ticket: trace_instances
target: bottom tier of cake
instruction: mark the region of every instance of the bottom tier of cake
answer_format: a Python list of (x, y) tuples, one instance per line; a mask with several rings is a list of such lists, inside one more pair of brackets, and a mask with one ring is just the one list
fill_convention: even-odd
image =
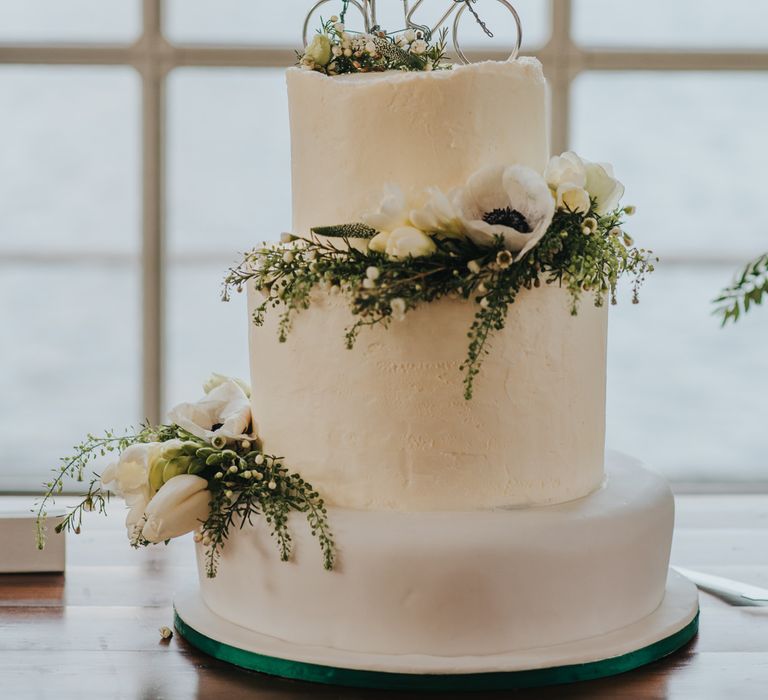
[(674, 516), (673, 498), (664, 480), (628, 458), (609, 454), (605, 485), (585, 498), (553, 506), (482, 511), (413, 513), (334, 510), (328, 512), (338, 547), (338, 564), (332, 572), (323, 570), (319, 548), (301, 517), (293, 518), (294, 552), (292, 562), (281, 562), (263, 523), (236, 530), (227, 542), (215, 579), (206, 579), (199, 550), (201, 598), (216, 617), (250, 631), (294, 645), (368, 654), (427, 655), (434, 658), (485, 657), (556, 646), (606, 635), (649, 618), (664, 601)]

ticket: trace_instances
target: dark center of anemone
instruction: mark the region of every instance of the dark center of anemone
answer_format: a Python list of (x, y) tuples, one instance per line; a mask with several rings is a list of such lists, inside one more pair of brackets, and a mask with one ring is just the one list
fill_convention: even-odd
[(211, 430), (214, 431), (218, 430), (223, 427), (223, 423), (216, 423), (211, 426)]
[(483, 217), (483, 221), (491, 225), (500, 225), (508, 227), (522, 233), (530, 233), (532, 230), (527, 220), (523, 214), (516, 210), (509, 207), (504, 208), (498, 208), (486, 213)]

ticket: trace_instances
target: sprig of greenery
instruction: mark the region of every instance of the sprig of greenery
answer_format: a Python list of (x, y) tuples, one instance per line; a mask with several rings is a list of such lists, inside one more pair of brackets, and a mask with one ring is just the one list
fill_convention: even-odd
[[(292, 511), (303, 513), (307, 519), (312, 535), (319, 540), (325, 569), (334, 568), (335, 548), (324, 502), (317, 491), (297, 473), (290, 473), (280, 458), (262, 453), (256, 442), (232, 443), (218, 448), (175, 425), (145, 426), (140, 430), (118, 435), (112, 430), (102, 436), (88, 435), (87, 439), (76, 447), (72, 455), (62, 459), (53, 479), (47, 483), (37, 511), (37, 545), (42, 548), (45, 542), (45, 523), (49, 506), (62, 491), (66, 479), (83, 480), (85, 470), (95, 457), (123, 451), (132, 445), (167, 441), (177, 439), (182, 441), (181, 453), (177, 456), (186, 472), (206, 479), (211, 496), (209, 517), (201, 525), (200, 537), (205, 547), (206, 572), (209, 577), (215, 576), (222, 549), (233, 528), (251, 524), (255, 516), (263, 516), (277, 542), (281, 560), (289, 560), (291, 553), (292, 541), (287, 518)], [(56, 527), (56, 532), (69, 531), (79, 534), (84, 512), (95, 511), (105, 515), (110, 494), (101, 488), (101, 475), (92, 474), (87, 492)], [(139, 526), (130, 536), (131, 544), (136, 547), (151, 544), (141, 537)]]
[(482, 247), (465, 238), (444, 238), (432, 235), (438, 251), (430, 256), (394, 260), (381, 253), (359, 250), (360, 244), (342, 236), (328, 240), (321, 237), (298, 238), (288, 245), (263, 246), (246, 254), (241, 264), (231, 269), (225, 279), (223, 298), (228, 301), (232, 290), (242, 291), (248, 283), (256, 286), (265, 297), (253, 312), (253, 322), (260, 327), (270, 309), (279, 309), (278, 338), (285, 342), (295, 314), (309, 307), (316, 293), (341, 294), (347, 299), (354, 321), (345, 331), (345, 346), (352, 348), (362, 328), (378, 325), (385, 327), (419, 305), (445, 297), (461, 298), (477, 303), (477, 312), (470, 328), (467, 355), (463, 363), (465, 398), (471, 399), (475, 381), (494, 334), (504, 328), (509, 305), (514, 303), (521, 290), (538, 287), (543, 283), (560, 285), (570, 292), (574, 315), (585, 292), (591, 294), (595, 305), (602, 306), (608, 299), (615, 304), (618, 279), (627, 276), (632, 278), (633, 302), (637, 302), (640, 285), (654, 268), (652, 252), (638, 247), (621, 227), (626, 210), (621, 209), (601, 217), (596, 214), (594, 201), (588, 214), (559, 209), (549, 229), (537, 246), (518, 262), (505, 249), (501, 236), (490, 246)]
[(742, 314), (748, 312), (753, 305), (760, 305), (768, 293), (768, 252), (748, 263), (733, 284), (723, 290), (713, 303), (717, 305), (714, 313), (721, 317), (721, 323), (724, 327), (729, 321), (737, 322)]

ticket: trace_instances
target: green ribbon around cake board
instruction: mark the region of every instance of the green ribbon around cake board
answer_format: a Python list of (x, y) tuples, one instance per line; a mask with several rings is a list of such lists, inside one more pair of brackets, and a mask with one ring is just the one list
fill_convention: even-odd
[(548, 668), (517, 671), (464, 674), (411, 674), (339, 668), (272, 657), (234, 647), (210, 638), (187, 625), (176, 612), (174, 617), (176, 630), (193, 646), (215, 658), (249, 670), (294, 680), (341, 686), (390, 690), (455, 691), (506, 690), (572, 683), (615, 675), (632, 670), (667, 656), (682, 647), (697, 634), (699, 618), (698, 611), (693, 620), (676, 633), (643, 648), (615, 657), (593, 662)]

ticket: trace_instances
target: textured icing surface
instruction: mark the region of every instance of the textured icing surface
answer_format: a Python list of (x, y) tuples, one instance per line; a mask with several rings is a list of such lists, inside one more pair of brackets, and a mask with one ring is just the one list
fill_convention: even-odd
[(305, 235), (311, 227), (357, 221), (362, 213), (376, 209), (385, 183), (397, 184), (405, 190), (436, 185), (447, 190), (464, 184), (471, 174), (485, 165), (520, 163), (543, 172), (548, 156), (546, 86), (539, 61), (529, 58), (508, 62), (484, 62), (431, 73), (394, 72), (328, 77), (316, 72), (290, 68), (287, 73), (291, 128), (293, 205), (293, 231)]
[[(467, 332), (475, 310), (473, 302), (447, 299), (427, 304), (386, 328), (363, 328), (353, 350), (344, 349), (344, 329), (354, 322), (344, 300), (319, 294), (311, 307), (297, 315), (286, 343), (277, 342), (277, 309), (270, 310), (265, 327), (250, 327), (253, 414), (268, 453), (281, 455), (320, 491), (330, 504), (350, 508), (394, 510), (444, 510), (482, 508), (503, 505), (555, 503), (581, 497), (598, 487), (603, 477), (607, 309), (597, 309), (586, 299), (577, 317), (570, 316), (567, 291), (546, 285), (522, 294), (510, 308), (505, 330), (496, 334), (476, 383), (474, 399), (464, 400), (460, 367), (466, 352)], [(249, 289), (251, 305), (262, 296)]]
[(674, 517), (673, 498), (664, 480), (625, 458), (611, 458), (605, 486), (581, 500), (548, 507), (447, 513), (395, 513), (330, 510), (330, 516), (339, 546), (339, 564), (333, 572), (323, 571), (320, 552), (300, 516), (294, 517), (295, 557), (290, 563), (280, 562), (267, 530), (261, 524), (234, 531), (224, 550), (217, 578), (207, 579), (200, 565), (202, 594), (209, 608), (216, 614), (243, 627), (296, 643), (378, 653), (481, 656), (554, 645), (587, 638), (622, 628), (651, 614), (663, 600)]

